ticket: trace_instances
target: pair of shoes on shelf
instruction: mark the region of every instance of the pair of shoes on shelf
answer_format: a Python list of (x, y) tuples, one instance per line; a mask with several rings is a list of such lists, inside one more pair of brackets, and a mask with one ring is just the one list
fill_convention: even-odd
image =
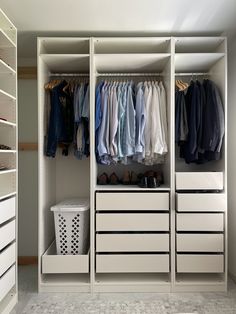
[(125, 185), (137, 185), (139, 181), (138, 177), (136, 173), (132, 171), (125, 171), (123, 176), (122, 183)]
[(99, 176), (98, 176), (97, 180), (97, 184), (100, 185), (108, 185), (106, 184), (116, 185), (120, 183), (119, 180), (119, 179), (115, 173), (113, 172), (110, 176), (109, 178), (108, 176), (105, 172), (103, 173)]
[(141, 178), (139, 183), (139, 187), (144, 188), (156, 188), (160, 186), (160, 185), (164, 183), (163, 176), (162, 172), (160, 171), (155, 172), (153, 171), (147, 171)]

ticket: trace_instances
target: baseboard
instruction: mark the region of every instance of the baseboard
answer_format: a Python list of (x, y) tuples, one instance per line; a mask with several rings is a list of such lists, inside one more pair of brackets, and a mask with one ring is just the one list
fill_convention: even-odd
[(34, 265), (38, 264), (38, 257), (36, 256), (19, 256), (18, 259), (18, 265)]

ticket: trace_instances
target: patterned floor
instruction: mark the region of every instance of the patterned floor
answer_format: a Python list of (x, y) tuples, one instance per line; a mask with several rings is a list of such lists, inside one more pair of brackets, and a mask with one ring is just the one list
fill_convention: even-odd
[(94, 296), (87, 294), (50, 294), (48, 293), (38, 294), (36, 284), (37, 272), (36, 267), (20, 267), (19, 272), (19, 302), (15, 309), (10, 314), (42, 314), (46, 313), (61, 314), (141, 314), (216, 314), (236, 314), (236, 285), (230, 280), (228, 293), (186, 293), (144, 294), (97, 294)]

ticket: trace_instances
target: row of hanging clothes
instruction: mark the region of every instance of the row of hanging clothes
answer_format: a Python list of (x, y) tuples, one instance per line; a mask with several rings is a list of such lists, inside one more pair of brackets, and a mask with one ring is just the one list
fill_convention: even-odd
[(89, 107), (90, 109), (89, 100), (89, 89), (88, 78), (81, 78), (65, 79), (53, 79), (45, 85), (46, 96), (45, 125), (45, 155), (49, 157), (55, 157), (58, 145), (62, 148), (62, 154), (67, 157), (69, 153), (69, 148), (73, 143), (74, 155), (79, 159), (89, 156), (89, 120), (90, 116)]
[(152, 80), (134, 82), (133, 80), (112, 79), (101, 81), (97, 84), (96, 89), (95, 120), (95, 144), (97, 163), (108, 165), (117, 163), (128, 164), (135, 162), (141, 163), (147, 165), (151, 165), (163, 163), (168, 150), (168, 139), (166, 92), (164, 85), (162, 81)]
[(222, 101), (218, 87), (212, 80), (204, 79), (201, 83), (198, 79), (194, 80), (193, 77), (189, 84), (180, 80), (176, 80), (175, 105), (175, 140), (179, 147), (180, 157), (184, 159), (186, 163), (191, 163), (202, 164), (209, 161), (220, 159), (225, 127), (224, 122), (224, 113)]

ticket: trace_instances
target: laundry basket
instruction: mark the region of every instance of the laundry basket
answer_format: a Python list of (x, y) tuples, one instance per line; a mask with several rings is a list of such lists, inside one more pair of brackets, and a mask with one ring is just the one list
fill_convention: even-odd
[(70, 199), (60, 203), (50, 208), (54, 212), (54, 216), (55, 230), (56, 239), (57, 255), (66, 255), (87, 254), (89, 246), (89, 200), (87, 199), (77, 198), (79, 199)]

